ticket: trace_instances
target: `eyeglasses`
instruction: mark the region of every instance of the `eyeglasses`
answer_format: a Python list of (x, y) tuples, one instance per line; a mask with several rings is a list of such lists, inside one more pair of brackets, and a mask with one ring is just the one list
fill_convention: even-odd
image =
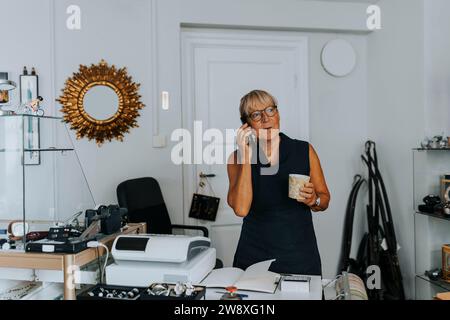
[(259, 122), (262, 118), (263, 111), (267, 117), (273, 117), (277, 112), (277, 107), (276, 105), (274, 106), (270, 106), (262, 110), (255, 111), (249, 114), (249, 118), (254, 121), (257, 122)]

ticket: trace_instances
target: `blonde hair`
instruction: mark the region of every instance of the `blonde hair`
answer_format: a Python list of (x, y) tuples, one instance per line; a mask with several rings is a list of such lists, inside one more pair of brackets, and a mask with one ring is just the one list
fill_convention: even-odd
[(263, 90), (253, 90), (248, 93), (241, 98), (239, 110), (241, 118), (247, 118), (250, 112), (255, 109), (258, 104), (261, 104), (269, 106), (272, 105), (277, 105), (276, 99), (269, 93)]

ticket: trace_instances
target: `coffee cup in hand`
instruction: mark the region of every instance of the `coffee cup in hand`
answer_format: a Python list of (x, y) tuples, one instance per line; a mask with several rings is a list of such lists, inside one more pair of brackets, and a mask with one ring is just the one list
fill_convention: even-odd
[(289, 174), (289, 198), (290, 198), (298, 200), (304, 200), (304, 198), (300, 197), (300, 190), (304, 185), (310, 181), (310, 177), (305, 175), (295, 174)]

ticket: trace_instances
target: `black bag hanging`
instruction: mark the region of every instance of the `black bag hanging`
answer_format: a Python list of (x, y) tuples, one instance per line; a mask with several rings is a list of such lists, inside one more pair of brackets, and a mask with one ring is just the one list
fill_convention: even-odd
[[(221, 198), (216, 197), (213, 189), (207, 177), (214, 176), (212, 175), (206, 175), (201, 172), (199, 176), (200, 176), (200, 180), (195, 193), (194, 192), (189, 213), (189, 217), (199, 219), (211, 221), (215, 221), (217, 215), (220, 199)], [(199, 193), (199, 188), (203, 188), (207, 184), (213, 195), (211, 196)]]
[(340, 263), (338, 272), (347, 271), (357, 274), (364, 280), (368, 279), (367, 268), (373, 265), (379, 266), (381, 273), (381, 289), (366, 290), (370, 300), (404, 300), (405, 297), (402, 274), (400, 268), (397, 250), (397, 241), (394, 228), (393, 218), (386, 188), (378, 166), (378, 162), (375, 142), (371, 141), (367, 141), (365, 145), (365, 155), (360, 156), (368, 170), (368, 177), (367, 181), (368, 189), (368, 203), (366, 207), (367, 225), (368, 229), (363, 238), (360, 244), (356, 260), (350, 258), (355, 207), (359, 189), (364, 180), (360, 175), (356, 175), (350, 195), (348, 200), (345, 219)]

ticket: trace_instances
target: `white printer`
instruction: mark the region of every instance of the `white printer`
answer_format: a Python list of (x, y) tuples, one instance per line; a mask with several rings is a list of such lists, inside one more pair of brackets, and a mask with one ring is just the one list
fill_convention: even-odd
[(112, 248), (112, 253), (115, 263), (106, 267), (106, 282), (110, 285), (135, 286), (148, 286), (152, 283), (159, 282), (169, 283), (184, 282), (200, 283), (209, 273), (215, 267), (216, 253), (215, 249), (210, 247), (210, 239), (199, 236), (171, 235), (147, 234), (139, 235), (122, 235), (117, 237), (114, 242)]

